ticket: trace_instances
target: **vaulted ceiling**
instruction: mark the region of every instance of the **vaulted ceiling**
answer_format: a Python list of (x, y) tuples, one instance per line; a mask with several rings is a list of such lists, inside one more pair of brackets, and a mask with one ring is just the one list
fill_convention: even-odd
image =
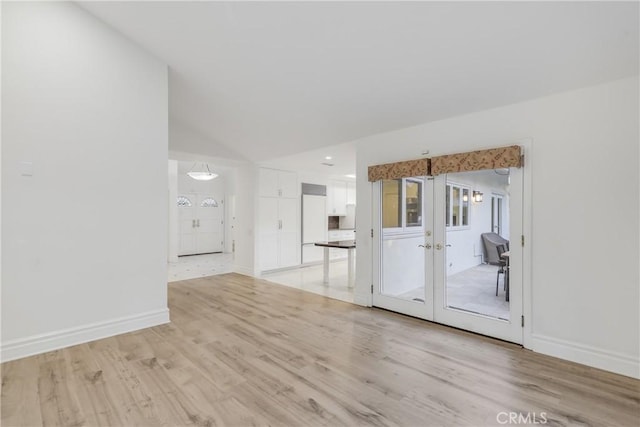
[(361, 138), (369, 135), (503, 105), (638, 74), (638, 3), (578, 2), (220, 2), (83, 2), (79, 5), (170, 65), (170, 115), (173, 122), (200, 136), (196, 147), (189, 138), (172, 139), (170, 149), (216, 156), (246, 158), (253, 161), (263, 161)]

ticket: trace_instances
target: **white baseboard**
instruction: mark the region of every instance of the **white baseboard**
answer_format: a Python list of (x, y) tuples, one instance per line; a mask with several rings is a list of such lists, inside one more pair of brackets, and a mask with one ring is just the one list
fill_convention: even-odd
[(531, 350), (537, 352), (593, 367), (616, 373), (634, 378), (640, 378), (640, 359), (627, 355), (600, 349), (594, 347), (542, 335), (532, 334), (532, 343)]
[(0, 361), (5, 362), (88, 342), (150, 327), (170, 323), (169, 308), (144, 313), (81, 326), (58, 331), (5, 342), (0, 345)]
[(237, 265), (233, 265), (233, 272), (251, 277), (254, 277), (253, 270), (249, 268), (242, 266)]
[(359, 306), (372, 307), (371, 294), (361, 294), (356, 292), (354, 295), (354, 304), (361, 305)]

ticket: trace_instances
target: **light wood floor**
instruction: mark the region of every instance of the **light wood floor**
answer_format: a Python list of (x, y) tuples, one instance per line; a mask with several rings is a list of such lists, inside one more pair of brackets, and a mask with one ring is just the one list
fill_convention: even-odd
[(376, 309), (369, 309), (235, 274), (171, 283), (168, 298), (173, 323), (2, 364), (2, 426), (62, 425), (67, 426), (193, 425), (352, 426), (498, 425), (497, 415), (503, 412), (515, 412), (554, 425), (638, 426), (640, 411), (640, 381), (532, 353), (512, 345)]

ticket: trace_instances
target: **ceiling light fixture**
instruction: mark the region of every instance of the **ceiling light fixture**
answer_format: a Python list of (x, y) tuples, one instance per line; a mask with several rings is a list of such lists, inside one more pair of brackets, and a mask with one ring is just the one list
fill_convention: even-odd
[(195, 180), (202, 181), (207, 181), (212, 180), (219, 175), (210, 171), (208, 164), (202, 162), (202, 168), (196, 168), (197, 164), (196, 162), (191, 169), (187, 174), (190, 177)]
[(332, 160), (332, 156), (325, 156), (325, 160)]
[(355, 179), (356, 177), (356, 175), (354, 174), (346, 174), (345, 177)]

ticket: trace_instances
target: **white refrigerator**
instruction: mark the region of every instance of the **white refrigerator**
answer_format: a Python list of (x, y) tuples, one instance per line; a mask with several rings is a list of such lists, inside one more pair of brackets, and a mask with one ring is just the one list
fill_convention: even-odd
[(323, 258), (323, 248), (314, 246), (315, 242), (327, 241), (328, 227), (328, 218), (326, 208), (326, 196), (303, 194), (302, 197), (302, 264), (307, 263), (321, 261)]

